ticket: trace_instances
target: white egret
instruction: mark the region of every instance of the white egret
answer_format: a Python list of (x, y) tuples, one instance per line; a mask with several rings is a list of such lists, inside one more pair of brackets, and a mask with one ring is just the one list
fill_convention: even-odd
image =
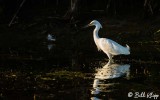
[(93, 37), (96, 45), (98, 49), (98, 51), (102, 51), (101, 50), (108, 56), (109, 60), (112, 60), (112, 57), (116, 55), (121, 55), (121, 54), (125, 55), (129, 55), (130, 53), (130, 48), (126, 43), (126, 47), (122, 46), (116, 42), (110, 39), (104, 38), (100, 38), (98, 35), (99, 29), (103, 27), (102, 26), (97, 20), (94, 20), (87, 25), (88, 26), (95, 26), (95, 28), (93, 32)]

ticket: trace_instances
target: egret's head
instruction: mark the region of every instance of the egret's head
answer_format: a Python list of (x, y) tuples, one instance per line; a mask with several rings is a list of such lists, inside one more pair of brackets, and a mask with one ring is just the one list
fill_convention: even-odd
[(98, 27), (102, 28), (102, 25), (96, 20), (91, 21), (88, 25), (89, 26), (100, 26)]

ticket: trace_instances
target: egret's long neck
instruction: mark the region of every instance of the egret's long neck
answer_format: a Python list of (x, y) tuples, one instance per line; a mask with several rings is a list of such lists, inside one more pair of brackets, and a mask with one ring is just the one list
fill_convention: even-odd
[(94, 28), (93, 34), (94, 40), (96, 40), (100, 38), (98, 35), (98, 32), (100, 28), (100, 26), (96, 25), (95, 30)]
[(100, 49), (101, 51), (99, 44), (98, 39), (99, 41), (100, 36), (99, 38), (98, 34), (100, 27), (101, 26), (97, 25), (96, 26), (93, 32), (93, 37), (96, 45), (99, 51)]

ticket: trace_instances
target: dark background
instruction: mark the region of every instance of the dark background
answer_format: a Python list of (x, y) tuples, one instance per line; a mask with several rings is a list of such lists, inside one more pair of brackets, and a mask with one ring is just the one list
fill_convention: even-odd
[[(73, 16), (74, 18), (75, 19), (84, 18), (85, 15), (93, 15), (91, 16), (98, 14), (98, 16), (102, 15), (105, 16), (120, 17), (129, 16), (133, 17), (138, 16), (144, 18), (152, 17), (154, 16), (158, 16), (160, 11), (160, 1), (158, 0), (0, 0), (0, 16), (1, 22), (9, 22), (13, 17), (17, 10), (20, 9), (17, 14), (16, 16), (17, 16), (22, 19), (26, 19), (26, 20), (38, 15), (45, 16), (52, 16), (65, 17), (65, 19), (72, 19)], [(24, 1), (24, 3), (20, 8), (20, 6), (23, 1)]]
[[(0, 40), (1, 54), (3, 54), (2, 59), (8, 60), (10, 56), (10, 51), (14, 54), (13, 50), (19, 54), (14, 55), (20, 59), (22, 59), (24, 55), (26, 58), (30, 59), (30, 55), (36, 54), (33, 57), (40, 59), (49, 55), (50, 59), (60, 59), (60, 61), (66, 57), (65, 61), (74, 57), (87, 56), (91, 56), (91, 58), (94, 58), (94, 53), (96, 57), (101, 54), (101, 56), (106, 57), (103, 53), (97, 53), (97, 49), (94, 43), (92, 34), (93, 28), (82, 29), (82, 27), (90, 22), (95, 19), (99, 21), (103, 27), (100, 31), (99, 37), (106, 37), (112, 39), (121, 44), (124, 45), (127, 43), (132, 49), (132, 51), (144, 51), (144, 53), (132, 53), (131, 57), (135, 58), (159, 60), (159, 50), (160, 38), (160, 0), (0, 0)], [(48, 51), (46, 49), (48, 42), (46, 38), (48, 34), (53, 34), (56, 38), (56, 49), (53, 54), (46, 55)], [(146, 49), (132, 48), (132, 44), (134, 48), (134, 46), (140, 45), (155, 45), (155, 49), (150, 48)], [(4, 53), (9, 54), (4, 57)], [(86, 57), (80, 57), (83, 58), (88, 58)], [(10, 58), (15, 59), (14, 57)]]

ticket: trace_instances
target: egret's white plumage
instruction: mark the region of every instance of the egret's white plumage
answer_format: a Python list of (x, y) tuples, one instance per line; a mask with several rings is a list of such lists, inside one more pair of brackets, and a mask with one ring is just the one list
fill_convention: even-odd
[(98, 32), (101, 27), (102, 29), (102, 25), (96, 20), (93, 20), (92, 22), (87, 25), (90, 26), (95, 26), (95, 28), (93, 32), (93, 37), (96, 45), (99, 51), (101, 50), (105, 53), (106, 53), (110, 60), (112, 60), (112, 57), (116, 55), (121, 55), (121, 54), (125, 55), (129, 55), (130, 53), (130, 48), (126, 43), (126, 47), (122, 46), (116, 42), (110, 39), (105, 38), (101, 38), (98, 36)]

